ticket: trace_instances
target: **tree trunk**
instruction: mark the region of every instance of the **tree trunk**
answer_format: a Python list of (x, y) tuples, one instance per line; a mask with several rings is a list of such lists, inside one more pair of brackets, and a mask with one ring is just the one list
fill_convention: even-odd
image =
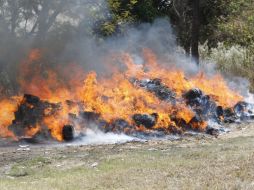
[(40, 42), (44, 40), (46, 33), (47, 24), (49, 13), (50, 8), (49, 6), (49, 2), (45, 1), (43, 1), (42, 6), (42, 8), (38, 16), (38, 25), (37, 40)]
[(11, 33), (14, 37), (15, 36), (15, 32), (17, 25), (16, 21), (17, 22), (19, 12), (18, 11), (18, 7), (17, 2), (13, 1), (10, 1), (9, 4), (10, 4), (11, 20), (10, 19), (11, 25)]
[(193, 17), (192, 22), (191, 45), (191, 55), (193, 60), (198, 64), (199, 64), (199, 50), (198, 52), (199, 36), (200, 23), (199, 12), (199, 0), (193, 0), (192, 5)]
[(37, 21), (34, 26), (34, 27), (31, 32), (35, 32), (34, 31), (38, 25), (37, 40), (38, 43), (39, 41), (39, 44), (42, 44), (46, 37), (48, 31), (55, 21), (57, 17), (63, 9), (66, 1), (62, 0), (58, 5), (56, 9), (55, 9), (53, 13), (50, 13), (50, 2), (48, 1), (43, 1), (42, 8), (43, 9), (39, 12)]

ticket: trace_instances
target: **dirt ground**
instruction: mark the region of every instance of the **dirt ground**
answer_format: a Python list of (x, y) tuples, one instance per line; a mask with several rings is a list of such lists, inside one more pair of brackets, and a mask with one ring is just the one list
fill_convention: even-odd
[(254, 124), (237, 124), (230, 126), (232, 131), (221, 135), (217, 138), (205, 135), (187, 136), (178, 140), (170, 141), (162, 141), (154, 140), (143, 142), (130, 142), (122, 144), (106, 145), (80, 145), (60, 144), (48, 145), (50, 144), (38, 145), (20, 146), (17, 144), (10, 146), (5, 145), (0, 148), (0, 190), (39, 189), (58, 189), (64, 190), (75, 189), (168, 189), (254, 189)]

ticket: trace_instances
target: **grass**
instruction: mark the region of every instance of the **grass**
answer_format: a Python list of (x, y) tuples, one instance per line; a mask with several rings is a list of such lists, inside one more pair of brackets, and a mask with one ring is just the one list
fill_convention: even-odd
[[(38, 157), (18, 163), (13, 164), (9, 173), (0, 178), (0, 190), (37, 189), (45, 190), (52, 189), (59, 189), (64, 190), (75, 189), (254, 189), (254, 168), (253, 161), (254, 157), (253, 146), (254, 140), (252, 136), (250, 137), (239, 137), (228, 139), (215, 140), (208, 143), (199, 143), (191, 145), (183, 146), (183, 144), (177, 145), (171, 145), (165, 144), (153, 145), (153, 150), (147, 145), (141, 146), (133, 144), (135, 149), (130, 148), (129, 145), (124, 145), (111, 149), (105, 149), (93, 150), (89, 152), (82, 150), (73, 154), (68, 154), (68, 156), (60, 159), (54, 156), (50, 158)], [(92, 166), (93, 162), (98, 162), (98, 166)]]

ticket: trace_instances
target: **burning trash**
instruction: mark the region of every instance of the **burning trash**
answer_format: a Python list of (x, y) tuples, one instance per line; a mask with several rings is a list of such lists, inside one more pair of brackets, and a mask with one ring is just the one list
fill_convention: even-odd
[(166, 67), (159, 65), (155, 54), (150, 50), (144, 49), (143, 56), (145, 61), (144, 65), (136, 65), (130, 54), (122, 54), (117, 57), (127, 68), (124, 72), (117, 68), (111, 77), (98, 77), (95, 72), (83, 73), (79, 76), (80, 83), (75, 80), (63, 82), (53, 70), (47, 70), (47, 76), (42, 75), (40, 62), (41, 55), (39, 50), (33, 50), (23, 63), (19, 79), (20, 89), (19, 95), (0, 100), (0, 136), (6, 138), (12, 138), (17, 141), (26, 138), (35, 138), (54, 139), (60, 141), (73, 141), (77, 135), (85, 135), (87, 129), (94, 128), (104, 132), (123, 133), (134, 137), (155, 136), (165, 136), (171, 134), (182, 134), (189, 131), (203, 132), (217, 137), (219, 131), (208, 124), (210, 121), (220, 124), (254, 119), (254, 105), (244, 102), (242, 97), (235, 92), (229, 89), (222, 77), (218, 74), (209, 79), (203, 73), (187, 78), (181, 70)]

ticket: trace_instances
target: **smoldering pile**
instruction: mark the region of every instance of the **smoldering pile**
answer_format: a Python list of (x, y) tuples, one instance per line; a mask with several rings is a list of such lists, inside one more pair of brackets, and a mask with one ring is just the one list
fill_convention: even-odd
[[(130, 136), (141, 138), (158, 137), (164, 137), (173, 134), (181, 135), (190, 131), (201, 133), (205, 133), (211, 135), (218, 136), (220, 132), (220, 129), (208, 124), (211, 123), (215, 123), (223, 127), (223, 124), (230, 123), (242, 122), (254, 119), (254, 105), (243, 101), (238, 102), (235, 106), (226, 108), (224, 108), (216, 103), (210, 96), (203, 93), (200, 89), (196, 88), (186, 91), (180, 98), (176, 96), (175, 92), (168, 87), (159, 78), (151, 79), (146, 79), (140, 80), (132, 78), (130, 81), (134, 87), (138, 89), (140, 88), (153, 94), (164, 103), (168, 102), (175, 107), (179, 104), (183, 104), (192, 110), (195, 114), (189, 122), (179, 116), (176, 111), (168, 114), (168, 118), (175, 123), (175, 125), (156, 127), (156, 123), (158, 122), (159, 114), (157, 113), (143, 113), (130, 115), (132, 122), (130, 122), (120, 117), (109, 122), (104, 119), (100, 113), (92, 111), (85, 111), (81, 109), (78, 114), (68, 113), (68, 123), (65, 123), (61, 128), (59, 125), (60, 134), (63, 141), (71, 141), (82, 136), (85, 137), (85, 132), (87, 128), (92, 128), (96, 126), (97, 130), (101, 130), (105, 133), (112, 132), (118, 134), (124, 133)], [(62, 103), (51, 103), (47, 101), (43, 101), (39, 97), (28, 94), (25, 94), (15, 113), (14, 112), (15, 118), (12, 123), (8, 128), (20, 139), (24, 139), (29, 132), (29, 140), (52, 139), (52, 134), (54, 129), (50, 129), (45, 122), (45, 118), (50, 117), (57, 117), (63, 108)], [(75, 105), (80, 107), (84, 106), (82, 102), (74, 102), (66, 99), (65, 104), (69, 106)], [(39, 125), (41, 129), (37, 129)]]
[[(86, 130), (90, 128), (102, 131), (106, 133), (112, 132), (117, 134), (122, 133), (139, 138), (164, 137), (172, 134), (181, 135), (189, 131), (218, 135), (220, 130), (209, 124), (213, 122), (221, 126), (225, 123), (229, 123), (245, 121), (253, 118), (254, 105), (244, 102), (239, 102), (233, 106), (239, 99), (231, 101), (234, 97), (232, 91), (227, 90), (231, 100), (230, 106), (226, 107), (213, 99), (211, 89), (207, 91), (194, 81), (184, 81), (181, 72), (185, 73), (187, 67), (193, 69), (196, 65), (183, 60), (184, 56), (177, 53), (176, 39), (172, 34), (172, 30), (168, 21), (160, 19), (151, 24), (145, 23), (136, 28), (130, 27), (123, 36), (109, 38), (102, 42), (90, 35), (91, 31), (87, 29), (89, 34), (83, 34), (82, 27), (76, 31), (82, 31), (82, 34), (74, 36), (67, 40), (64, 31), (64, 45), (59, 45), (62, 50), (53, 50), (57, 41), (48, 39), (43, 41), (50, 43), (41, 47), (40, 43), (32, 46), (39, 48), (31, 50), (26, 58), (23, 57), (29, 49), (25, 48), (15, 62), (20, 63), (16, 72), (10, 71), (15, 88), (13, 92), (0, 99), (0, 137), (18, 140), (24, 139), (35, 142), (45, 140), (71, 141), (86, 136)], [(113, 74), (111, 78), (104, 78), (98, 81), (96, 75), (101, 73)], [(9, 59), (16, 54), (10, 51), (4, 64), (9, 64)], [(225, 88), (217, 88), (218, 94), (224, 93)], [(177, 87), (172, 81), (177, 80), (181, 87)], [(20, 100), (12, 102), (16, 95)], [(173, 67), (181, 68), (180, 72)], [(206, 86), (213, 86), (208, 82)], [(39, 27), (36, 21), (34, 26)], [(90, 21), (89, 17), (83, 17)], [(92, 71), (88, 75), (86, 71)], [(158, 55), (159, 60), (155, 59)]]

